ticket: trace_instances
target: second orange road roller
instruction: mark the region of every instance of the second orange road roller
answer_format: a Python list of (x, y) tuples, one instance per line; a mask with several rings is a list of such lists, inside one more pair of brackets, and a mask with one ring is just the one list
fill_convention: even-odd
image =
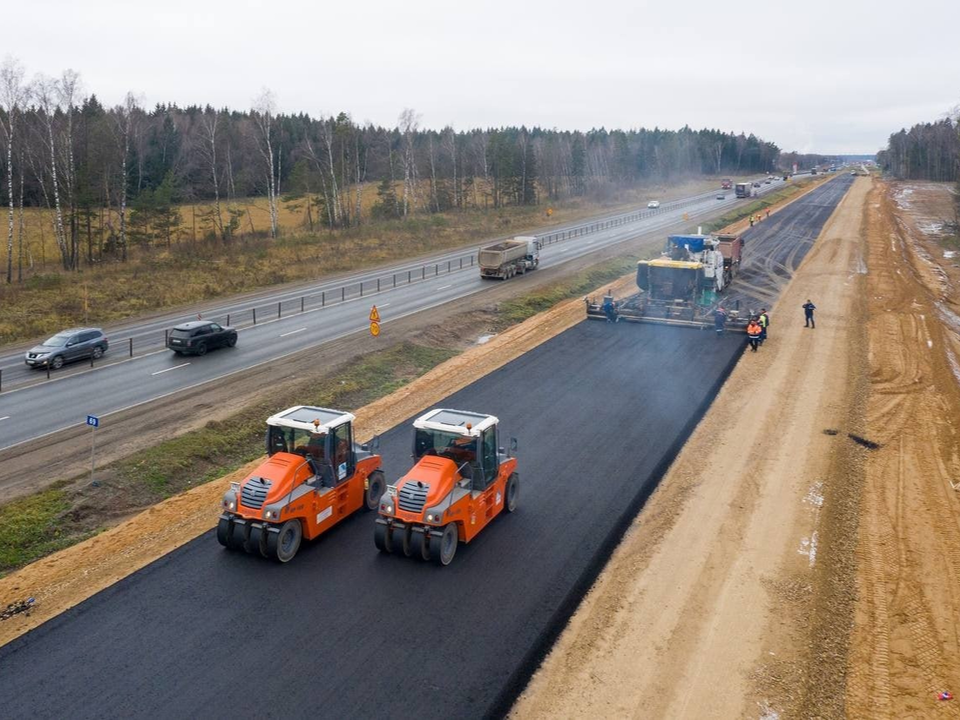
[(401, 552), (407, 556), (447, 565), (453, 560), (460, 542), (469, 543), (501, 512), (513, 512), (517, 507), (519, 488), (516, 457), (517, 441), (511, 438), (509, 451), (499, 446), (499, 420), (491, 415), (448, 409), (435, 409), (421, 416), (414, 423), (414, 467), (394, 484), (388, 485), (380, 500), (375, 529), (375, 545), (382, 553)]

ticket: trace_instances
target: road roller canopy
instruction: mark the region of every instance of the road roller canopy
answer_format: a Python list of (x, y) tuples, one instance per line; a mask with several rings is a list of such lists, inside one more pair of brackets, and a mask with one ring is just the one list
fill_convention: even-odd
[(498, 419), (491, 415), (447, 409), (429, 411), (414, 422), (415, 433), (413, 454), (418, 461), (425, 456), (435, 456), (452, 460), (459, 469), (466, 465), (472, 469), (465, 476), (472, 476), (475, 489), (486, 487), (488, 470), (491, 478), (495, 477), (498, 461), (497, 429)]
[(355, 416), (348, 412), (312, 406), (295, 406), (269, 417), (266, 422), (269, 426), (290, 428), (302, 430), (309, 432), (325, 433), (346, 423), (351, 423), (355, 420)]
[(480, 437), (483, 431), (498, 424), (498, 419), (494, 416), (465, 411), (446, 409), (437, 409), (424, 414), (414, 422), (414, 427), (419, 430), (431, 430), (469, 437)]

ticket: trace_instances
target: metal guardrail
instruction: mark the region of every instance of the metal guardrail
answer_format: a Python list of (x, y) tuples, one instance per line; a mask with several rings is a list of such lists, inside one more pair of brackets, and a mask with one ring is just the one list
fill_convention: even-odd
[[(240, 329), (247, 328), (301, 313), (338, 305), (364, 297), (371, 297), (386, 291), (419, 283), (443, 275), (451, 274), (474, 267), (481, 245), (469, 252), (441, 261), (406, 270), (358, 280), (335, 288), (294, 298), (249, 307), (242, 310), (197, 317)], [(608, 229), (627, 225), (702, 202), (716, 193), (705, 193), (690, 198), (666, 202), (657, 208), (649, 208), (599, 221), (589, 222), (537, 236), (542, 246), (563, 242)], [(128, 357), (165, 349), (169, 330), (132, 337), (122, 337), (110, 340), (113, 350), (124, 348)], [(3, 374), (0, 368), (0, 393), (2, 389)], [(52, 373), (48, 367), (46, 374), (49, 379)], [(94, 359), (90, 358), (90, 366), (94, 367)], [(110, 357), (118, 356), (114, 350)]]

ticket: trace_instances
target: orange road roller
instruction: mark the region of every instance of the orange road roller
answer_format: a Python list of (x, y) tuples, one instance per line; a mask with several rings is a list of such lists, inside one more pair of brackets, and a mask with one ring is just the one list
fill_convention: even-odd
[(388, 485), (379, 502), (379, 511), (375, 526), (375, 545), (382, 553), (401, 552), (407, 556), (448, 565), (453, 559), (460, 542), (469, 543), (502, 511), (513, 512), (517, 507), (519, 487), (516, 459), (513, 455), (517, 447), (517, 439), (511, 439), (509, 452), (498, 445), (498, 419), (491, 415), (439, 408), (425, 414), (414, 422), (414, 467), (394, 485)]
[(217, 539), (226, 548), (258, 554), (285, 564), (295, 556), (303, 539), (313, 540), (358, 510), (375, 510), (386, 487), (375, 437), (371, 447), (355, 444), (353, 436), (354, 416), (347, 412), (318, 407), (295, 406), (268, 418), (266, 437), (267, 459), (245, 480), (231, 484), (222, 501), (222, 511), (217, 528)]

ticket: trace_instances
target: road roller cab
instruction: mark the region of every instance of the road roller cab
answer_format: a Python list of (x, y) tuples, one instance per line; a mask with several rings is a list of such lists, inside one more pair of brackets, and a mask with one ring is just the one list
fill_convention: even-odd
[(385, 486), (380, 457), (376, 452), (377, 439), (372, 449), (355, 443), (353, 436), (354, 415), (342, 411), (306, 406), (296, 406), (268, 418), (266, 437), (267, 458), (243, 481), (233, 483), (222, 499), (222, 510), (217, 529), (218, 540), (223, 546), (286, 562), (295, 556), (302, 539), (313, 540), (356, 511), (376, 509)]
[(414, 467), (394, 485), (389, 485), (380, 500), (375, 529), (375, 544), (381, 552), (397, 552), (446, 565), (452, 561), (459, 542), (468, 543), (502, 511), (514, 512), (518, 501), (519, 480), (513, 455), (517, 444), (512, 438), (509, 452), (499, 446), (498, 419), (494, 416), (457, 410), (439, 409), (428, 412), (414, 422)]

